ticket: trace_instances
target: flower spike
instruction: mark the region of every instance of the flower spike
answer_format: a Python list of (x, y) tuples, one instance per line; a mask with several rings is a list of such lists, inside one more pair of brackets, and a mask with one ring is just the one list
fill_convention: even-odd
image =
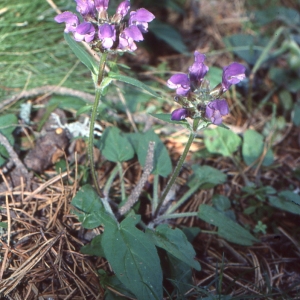
[(66, 23), (65, 32), (72, 32), (75, 40), (79, 42), (84, 41), (91, 44), (92, 48), (97, 51), (104, 52), (112, 51), (117, 52), (135, 51), (137, 47), (135, 43), (144, 40), (143, 33), (147, 32), (148, 27), (148, 23), (152, 21), (155, 17), (151, 12), (143, 8), (131, 12), (128, 22), (123, 21), (130, 9), (130, 0), (125, 0), (120, 3), (114, 16), (109, 17), (107, 11), (109, 3), (109, 0), (74, 0), (76, 3), (76, 9), (83, 18), (83, 22), (81, 24), (77, 15), (70, 12), (65, 12), (56, 16), (54, 20), (59, 23)]
[(222, 82), (213, 89), (210, 89), (209, 81), (205, 77), (209, 69), (205, 64), (205, 55), (195, 50), (194, 55), (194, 64), (188, 68), (188, 74), (176, 74), (170, 77), (167, 83), (168, 87), (172, 89), (176, 89), (175, 101), (183, 107), (173, 111), (171, 115), (171, 120), (181, 120), (189, 117), (193, 119), (197, 118), (208, 120), (214, 124), (219, 125), (222, 123), (222, 117), (229, 113), (229, 108), (225, 99), (218, 99), (225, 91), (229, 89), (232, 84), (236, 84), (245, 78), (246, 67), (236, 62), (234, 62), (223, 68)]

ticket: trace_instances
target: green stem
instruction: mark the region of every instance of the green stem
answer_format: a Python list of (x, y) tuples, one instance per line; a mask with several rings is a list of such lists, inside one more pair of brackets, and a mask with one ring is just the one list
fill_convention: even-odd
[(94, 149), (94, 127), (96, 119), (98, 106), (101, 98), (102, 91), (100, 87), (104, 76), (104, 71), (106, 63), (107, 53), (103, 53), (101, 56), (99, 65), (99, 69), (96, 86), (95, 87), (95, 98), (92, 110), (90, 122), (89, 138), (88, 143), (88, 154), (90, 162), (91, 173), (96, 190), (99, 195), (102, 196), (102, 193), (99, 186), (95, 169), (94, 158), (93, 147)]
[(120, 180), (121, 184), (121, 203), (124, 203), (126, 196), (124, 183), (123, 176), (123, 171), (121, 162), (117, 162), (117, 164), (119, 175)]
[(104, 197), (108, 197), (109, 193), (109, 191), (116, 176), (118, 172), (118, 166), (116, 165), (110, 174), (110, 175), (108, 179), (105, 184), (103, 191)]
[(190, 133), (190, 135), (187, 143), (183, 152), (183, 153), (180, 158), (166, 187), (160, 199), (160, 202), (158, 206), (158, 213), (160, 208), (160, 207), (165, 205), (165, 201), (166, 197), (174, 183), (179, 174), (179, 173), (188, 153), (196, 135), (197, 128), (200, 120), (198, 119), (194, 119), (193, 128), (193, 129)]
[(202, 183), (200, 181), (200, 184), (197, 184), (195, 185), (186, 192), (176, 204), (171, 206), (167, 211), (165, 214), (165, 215), (172, 214), (174, 212), (187, 200), (199, 189)]
[(179, 213), (164, 215), (162, 215), (155, 219), (155, 223), (159, 223), (157, 222), (162, 221), (164, 220), (176, 218), (191, 217), (197, 217), (198, 215), (198, 213), (196, 212), (188, 212), (184, 213)]

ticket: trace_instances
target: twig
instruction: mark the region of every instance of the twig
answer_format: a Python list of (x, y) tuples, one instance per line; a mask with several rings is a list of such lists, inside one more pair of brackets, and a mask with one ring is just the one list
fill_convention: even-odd
[(119, 212), (122, 216), (123, 215), (130, 210), (130, 209), (138, 200), (142, 190), (153, 168), (154, 151), (155, 143), (154, 141), (150, 141), (149, 143), (145, 166), (143, 173), (138, 183), (132, 192), (124, 206), (120, 208)]
[(16, 167), (20, 172), (20, 175), (22, 175), (25, 177), (26, 183), (28, 183), (27, 180), (29, 179), (30, 175), (27, 169), (19, 159), (13, 148), (10, 144), (6, 137), (0, 133), (0, 142), (6, 149), (10, 156), (10, 160), (13, 162)]
[(50, 94), (67, 95), (76, 97), (81, 98), (88, 102), (93, 103), (94, 99), (94, 96), (88, 93), (76, 90), (70, 88), (53, 86), (51, 85), (47, 85), (45, 86), (44, 86), (28, 90), (29, 91), (23, 91), (17, 95), (13, 96), (10, 98), (6, 99), (0, 103), (0, 110), (9, 105), (21, 99), (26, 98), (30, 98), (35, 97), (42, 94), (48, 93)]

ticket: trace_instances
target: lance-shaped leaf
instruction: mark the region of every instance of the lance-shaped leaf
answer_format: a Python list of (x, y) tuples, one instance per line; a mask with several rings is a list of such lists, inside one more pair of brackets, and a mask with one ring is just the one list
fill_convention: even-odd
[(69, 46), (73, 52), (82, 63), (95, 75), (96, 75), (98, 71), (98, 67), (96, 62), (91, 55), (87, 52), (85, 48), (73, 39), (69, 34), (65, 33), (64, 36), (65, 39)]
[(231, 242), (242, 245), (249, 246), (258, 241), (255, 237), (251, 235), (248, 231), (238, 224), (233, 221), (222, 213), (218, 211), (214, 208), (208, 205), (202, 204), (199, 207), (198, 217), (204, 221), (208, 223), (218, 227), (218, 235)]
[(166, 122), (169, 123), (174, 124), (178, 124), (183, 126), (189, 130), (191, 131), (192, 129), (190, 125), (186, 120), (182, 120), (178, 121), (171, 120), (171, 114), (149, 114), (153, 117)]
[(108, 76), (109, 78), (119, 80), (119, 81), (127, 83), (137, 87), (145, 91), (146, 91), (157, 98), (160, 98), (160, 96), (147, 85), (138, 80), (134, 78), (122, 75), (117, 73), (111, 72), (109, 72)]

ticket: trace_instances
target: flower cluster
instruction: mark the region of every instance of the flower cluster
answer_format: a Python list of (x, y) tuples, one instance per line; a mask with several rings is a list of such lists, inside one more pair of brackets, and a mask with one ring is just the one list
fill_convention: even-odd
[(218, 125), (222, 123), (222, 116), (229, 114), (229, 108), (225, 99), (219, 99), (222, 94), (229, 89), (232, 84), (237, 84), (245, 78), (246, 67), (236, 62), (234, 62), (223, 68), (222, 82), (212, 90), (210, 90), (208, 81), (204, 78), (209, 69), (205, 64), (205, 55), (195, 51), (194, 55), (195, 59), (194, 63), (191, 67), (190, 65), (188, 74), (175, 74), (167, 82), (169, 88), (176, 89), (176, 94), (175, 101), (179, 103), (183, 107), (173, 111), (171, 117), (172, 120), (182, 120), (188, 117), (193, 118), (205, 118), (210, 120), (214, 124)]
[(57, 23), (66, 23), (65, 32), (72, 32), (75, 40), (79, 42), (84, 41), (91, 44), (93, 49), (101, 51), (101, 52), (109, 50), (122, 51), (134, 51), (138, 48), (135, 43), (143, 40), (143, 33), (147, 32), (148, 26), (148, 22), (151, 22), (155, 18), (154, 15), (147, 10), (143, 8), (130, 12), (128, 23), (125, 25), (124, 18), (128, 13), (130, 9), (130, 1), (128, 0), (121, 2), (113, 16), (109, 19), (107, 12), (109, 0), (75, 0), (76, 4), (77, 4), (76, 9), (83, 18), (83, 22), (81, 22), (77, 15), (68, 11), (61, 13), (54, 18)]

